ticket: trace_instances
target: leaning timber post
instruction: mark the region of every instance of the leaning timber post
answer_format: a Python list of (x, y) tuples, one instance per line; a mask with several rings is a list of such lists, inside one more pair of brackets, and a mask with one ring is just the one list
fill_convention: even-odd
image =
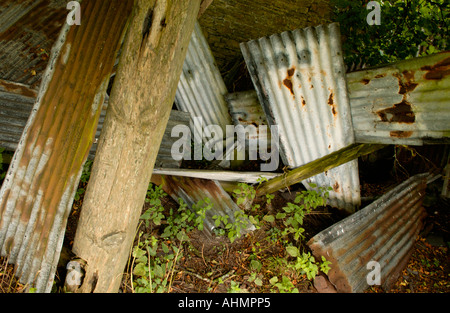
[(323, 157), (296, 168), (284, 174), (271, 179), (261, 184), (256, 191), (258, 196), (262, 196), (290, 186), (316, 175), (346, 163), (361, 156), (372, 153), (386, 146), (381, 144), (363, 144), (354, 144), (350, 145)]
[(73, 252), (87, 263), (84, 278), (78, 292), (118, 292), (135, 234), (159, 147), (168, 121), (189, 42), (200, 6), (200, 0), (181, 1), (177, 0), (136, 0), (123, 46), (116, 77), (109, 101), (108, 109), (81, 212), (73, 247)]
[(36, 288), (36, 292), (49, 292), (52, 288), (55, 271), (62, 245), (67, 221), (83, 165), (87, 157), (94, 137), (106, 90), (125, 26), (132, 7), (130, 1), (116, 0), (107, 1), (99, 0), (86, 0), (81, 3), (82, 16), (81, 25), (69, 25), (65, 23), (55, 44), (34, 106), (0, 192), (0, 246), (2, 256), (6, 256), (10, 263), (16, 264), (16, 275), (26, 286)]

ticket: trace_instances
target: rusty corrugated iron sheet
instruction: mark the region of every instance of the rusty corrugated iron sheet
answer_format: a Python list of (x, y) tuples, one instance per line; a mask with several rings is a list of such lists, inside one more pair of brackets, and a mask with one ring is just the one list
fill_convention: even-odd
[[(176, 176), (156, 175), (152, 175), (152, 182), (162, 186), (163, 190), (173, 198), (178, 203), (180, 198), (188, 205), (189, 209), (194, 210), (193, 205), (205, 200), (209, 198), (212, 208), (206, 212), (206, 217), (204, 221), (204, 233), (211, 236), (215, 227), (213, 215), (228, 216), (230, 222), (235, 221), (235, 213), (242, 211), (239, 207), (222, 187), (219, 182), (214, 180)], [(256, 229), (249, 220), (247, 226), (242, 228), (241, 234), (247, 233)]]
[[(86, 161), (95, 132), (106, 90), (124, 28), (132, 7), (132, 1), (112, 1), (90, 0), (81, 3), (84, 22), (79, 26), (71, 27), (64, 23), (54, 46), (34, 105), (0, 192), (0, 253), (16, 266), (15, 274), (21, 283), (26, 284), (28, 288), (35, 287), (37, 292), (50, 292), (63, 241), (67, 221), (84, 162)], [(90, 58), (78, 58), (80, 49)], [(101, 50), (96, 43), (99, 41), (104, 42)]]
[(234, 125), (241, 125), (245, 127), (251, 125), (255, 126), (257, 130), (257, 134), (255, 138), (251, 137), (249, 133), (247, 136), (248, 139), (257, 139), (264, 140), (269, 147), (270, 145), (271, 132), (269, 128), (259, 128), (259, 126), (265, 125), (269, 126), (263, 110), (259, 102), (256, 91), (252, 90), (250, 91), (246, 91), (227, 94), (226, 99)]
[[(329, 25), (305, 28), (261, 38), (241, 44), (241, 49), (262, 106), (270, 125), (278, 125), (283, 163), (291, 167), (295, 168), (329, 154), (354, 143), (354, 138), (345, 78), (345, 67), (343, 62), (339, 28), (338, 24), (334, 23)], [(320, 186), (333, 188), (328, 204), (353, 212), (356, 207), (360, 205), (360, 189), (357, 160), (355, 160), (309, 179), (304, 184), (309, 188), (310, 182)]]
[(422, 206), (427, 182), (427, 174), (420, 174), (412, 177), (387, 193), (371, 204), (341, 221), (324, 230), (312, 238), (308, 243), (314, 255), (319, 258), (323, 256), (332, 263), (328, 275), (329, 280), (336, 288), (338, 292), (362, 292), (368, 288), (367, 276), (372, 268), (367, 269), (367, 264), (372, 261), (380, 263), (380, 281), (385, 290), (389, 290), (390, 286), (395, 282), (399, 274), (407, 263), (417, 236), (422, 226), (422, 221), (426, 213)]
[[(26, 85), (0, 80), (0, 146), (12, 151), (16, 150), (26, 124), (30, 115), (37, 96), (37, 91)], [(170, 168), (178, 168), (181, 164), (181, 160), (177, 161), (174, 157), (179, 157), (180, 153), (176, 151), (171, 151), (172, 145), (180, 138), (172, 137), (171, 134), (173, 127), (180, 125), (190, 126), (190, 113), (176, 110), (172, 110), (157, 157), (155, 167)], [(98, 124), (95, 139), (90, 150), (89, 157), (93, 159), (96, 153), (97, 143), (101, 133), (106, 115), (106, 111), (108, 104), (108, 99), (106, 99), (103, 105)]]
[(63, 1), (29, 0), (20, 1), (10, 0), (4, 0), (0, 2), (0, 79), (23, 83), (34, 87), (38, 87), (45, 69), (48, 63), (50, 52), (69, 11), (66, 8), (67, 2)]
[(0, 147), (3, 147), (9, 150), (15, 150), (19, 142), (25, 126), (32, 110), (37, 95), (37, 91), (30, 88), (26, 85), (0, 80)]
[[(225, 135), (226, 125), (233, 125), (229, 114), (225, 96), (228, 92), (224, 82), (205, 37), (198, 22), (196, 22), (189, 46), (176, 94), (175, 103), (179, 110), (191, 113), (192, 117), (202, 117), (204, 125), (219, 125)], [(201, 133), (201, 129), (196, 130)]]
[(378, 68), (363, 70), (347, 74), (348, 88), (356, 142), (372, 143), (418, 145), (429, 142), (435, 143), (440, 142), (446, 143), (450, 142), (450, 51), (425, 57), (410, 59)]

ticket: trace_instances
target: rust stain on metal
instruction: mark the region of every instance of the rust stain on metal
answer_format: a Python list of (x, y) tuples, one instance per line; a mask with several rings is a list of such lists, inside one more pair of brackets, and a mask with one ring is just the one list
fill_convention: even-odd
[(412, 136), (413, 135), (413, 131), (391, 131), (390, 133), (390, 137), (401, 138), (408, 138)]
[(385, 109), (377, 111), (378, 116), (379, 116), (382, 122), (390, 122), (404, 123), (411, 124), (415, 122), (415, 114), (411, 107), (411, 103), (407, 99), (408, 93), (413, 91), (419, 85), (414, 80), (415, 71), (404, 70), (401, 75), (397, 73), (392, 75), (397, 78), (399, 83), (399, 94), (403, 95), (402, 102), (395, 104), (390, 108)]
[(340, 187), (338, 182), (336, 182), (333, 186), (333, 190), (336, 192), (338, 192)]
[(30, 97), (35, 98), (37, 95), (37, 91), (33, 90), (29, 88), (24, 85), (8, 82), (4, 80), (0, 80), (0, 86), (2, 87), (7, 91), (13, 93), (22, 95), (26, 97)]
[(399, 82), (399, 90), (398, 94), (405, 95), (410, 92), (414, 91), (414, 90), (418, 85), (419, 84), (414, 81), (414, 76), (415, 72), (413, 71), (403, 70), (402, 75), (398, 74), (394, 74), (393, 76), (397, 78)]
[(450, 58), (447, 58), (437, 63), (433, 66), (424, 66), (420, 69), (427, 72), (424, 76), (425, 79), (430, 80), (442, 80), (446, 75), (447, 77), (450, 73)]
[(361, 82), (365, 85), (369, 84), (370, 83), (370, 79), (368, 79), (364, 78), (364, 80), (363, 78)]
[(396, 104), (395, 103), (393, 107), (377, 111), (377, 113), (380, 118), (382, 122), (388, 122), (409, 123), (415, 123), (415, 115), (411, 108), (411, 104), (406, 100), (402, 100), (402, 102)]
[(303, 96), (301, 96), (301, 102), (303, 107), (306, 106), (306, 102)]
[(333, 93), (334, 92), (331, 92), (328, 98), (328, 105), (330, 105), (332, 112), (333, 116), (336, 116), (337, 112), (336, 109), (336, 105), (334, 104)]
[(295, 72), (295, 67), (293, 67), (287, 70), (287, 76), (283, 81), (284, 86), (289, 89), (290, 93), (295, 97), (294, 93), (293, 88), (292, 78)]

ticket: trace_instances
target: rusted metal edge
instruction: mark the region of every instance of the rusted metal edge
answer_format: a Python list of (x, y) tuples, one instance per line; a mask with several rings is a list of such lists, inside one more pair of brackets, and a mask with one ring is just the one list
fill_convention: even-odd
[(376, 68), (363, 70), (347, 74), (347, 79), (353, 125), (357, 142), (370, 143), (421, 145), (428, 142), (433, 143), (450, 143), (450, 75), (450, 51), (424, 57), (411, 59)]
[[(269, 125), (278, 125), (282, 159), (286, 166), (296, 168), (354, 143), (354, 137), (345, 77), (345, 68), (341, 50), (339, 24), (331, 24), (285, 32), (254, 40), (241, 44), (241, 49)], [(317, 175), (303, 182), (308, 189), (311, 182), (322, 187), (334, 187), (327, 204), (353, 212), (360, 204), (360, 190), (357, 161), (355, 160), (336, 168)]]
[(316, 258), (323, 256), (332, 262), (328, 277), (330, 281), (336, 288), (338, 292), (362, 292), (369, 287), (367, 276), (370, 270), (366, 267), (371, 260), (379, 263), (381, 269), (380, 274), (381, 284), (387, 291), (396, 279), (398, 274), (406, 264), (408, 258), (417, 236), (422, 226), (422, 221), (426, 214), (422, 204), (425, 194), (428, 174), (419, 174), (409, 179), (393, 189), (371, 204), (321, 232), (308, 241), (308, 245)]

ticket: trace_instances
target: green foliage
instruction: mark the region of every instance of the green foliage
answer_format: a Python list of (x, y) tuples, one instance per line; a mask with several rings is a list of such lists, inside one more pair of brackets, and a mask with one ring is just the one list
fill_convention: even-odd
[(170, 209), (166, 211), (161, 201), (167, 194), (163, 191), (161, 187), (150, 184), (147, 194), (146, 202), (149, 204), (149, 208), (142, 214), (140, 218), (146, 227), (152, 226), (162, 226), (164, 227), (159, 239), (153, 236), (139, 232), (138, 244), (133, 247), (132, 254), (132, 283), (134, 292), (140, 293), (165, 292), (170, 292), (174, 273), (177, 264), (183, 254), (183, 243), (189, 241), (188, 233), (195, 228), (202, 230), (206, 213), (212, 206), (210, 200), (206, 199), (193, 205), (193, 213), (180, 198), (179, 200), (180, 205), (177, 210)]
[[(132, 250), (133, 262), (133, 268), (132, 273), (136, 278), (132, 278), (132, 281), (134, 292), (139, 293), (155, 293), (169, 292), (171, 287), (175, 267), (182, 255), (181, 242), (179, 246), (173, 245), (158, 241), (153, 235), (148, 239), (141, 241), (142, 231), (139, 236), (138, 243)], [(161, 254), (157, 252), (161, 250)]]
[(299, 293), (298, 287), (297, 289), (288, 277), (283, 275), (281, 280), (280, 282), (277, 276), (273, 277), (269, 280), (270, 284), (277, 288), (280, 293)]
[(87, 160), (84, 165), (82, 170), (82, 174), (81, 174), (79, 186), (75, 194), (74, 201), (79, 201), (84, 194), (86, 190), (87, 189), (85, 189), (90, 177), (92, 168), (93, 160)]
[(147, 196), (145, 200), (150, 206), (142, 215), (140, 218), (144, 221), (146, 226), (149, 227), (150, 220), (156, 225), (160, 225), (161, 221), (164, 217), (163, 213), (164, 209), (162, 205), (161, 200), (166, 195), (160, 186), (153, 186), (151, 183), (147, 191)]
[(448, 22), (450, 11), (445, 0), (403, 0), (379, 1), (381, 8), (381, 25), (368, 25), (366, 18), (371, 11), (366, 9), (367, 0), (356, 1), (352, 0), (331, 0), (334, 13), (333, 20), (340, 23), (341, 32), (343, 39), (343, 47), (344, 57), (346, 65), (357, 64), (366, 64), (366, 66), (376, 66), (397, 61), (431, 54), (448, 49), (447, 43), (449, 36)]
[[(328, 189), (318, 188), (314, 190), (299, 192), (292, 203), (287, 203), (284, 207), (273, 213), (259, 216), (261, 205), (253, 205), (253, 209), (248, 212), (238, 211), (231, 216), (217, 214), (213, 216), (216, 235), (227, 236), (232, 243), (239, 237), (243, 228), (249, 226), (249, 221), (257, 227), (266, 229), (268, 245), (262, 244), (258, 241), (252, 247), (252, 251), (248, 257), (250, 273), (246, 277), (247, 281), (261, 288), (268, 282), (272, 292), (289, 293), (298, 291), (296, 285), (300, 275), (305, 275), (309, 280), (313, 279), (319, 271), (328, 272), (330, 262), (324, 258), (320, 261), (316, 260), (309, 252), (301, 251), (304, 229), (302, 225), (307, 214), (311, 214), (312, 210), (325, 204), (328, 196)], [(210, 199), (205, 199), (193, 205), (191, 211), (183, 201), (179, 200), (180, 205), (178, 209), (164, 208), (161, 201), (163, 197), (167, 196), (160, 187), (150, 185), (147, 195), (147, 202), (150, 206), (141, 216), (142, 223), (153, 229), (158, 229), (159, 237), (148, 234), (139, 233), (138, 242), (133, 249), (131, 254), (132, 258), (131, 268), (132, 284), (134, 292), (170, 292), (173, 279), (177, 264), (182, 257), (184, 244), (190, 246), (188, 233), (195, 229), (202, 230), (204, 220), (208, 211), (213, 207)], [(240, 188), (235, 190), (236, 200), (242, 203), (250, 198), (252, 202), (256, 195), (254, 187), (246, 184), (240, 184)], [(272, 245), (284, 246), (284, 253), (265, 259), (261, 258), (261, 254)], [(239, 283), (231, 280), (227, 292), (244, 292)], [(220, 284), (225, 283), (223, 276), (210, 282)], [(274, 195), (265, 196), (266, 205), (274, 199)], [(269, 273), (271, 278), (265, 276)]]

